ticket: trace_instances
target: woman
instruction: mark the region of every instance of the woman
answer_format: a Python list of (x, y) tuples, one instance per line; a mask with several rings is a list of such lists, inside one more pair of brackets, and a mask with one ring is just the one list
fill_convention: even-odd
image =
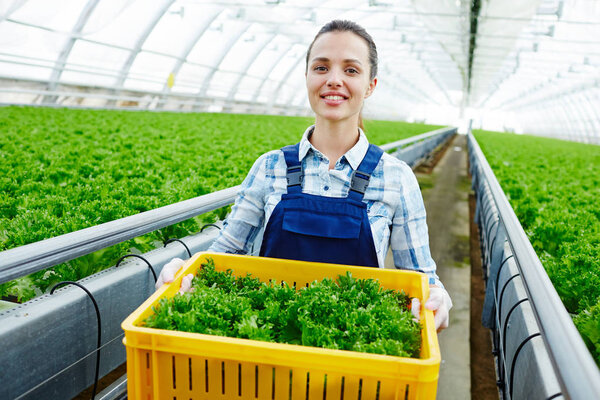
[[(264, 154), (255, 163), (242, 185), (239, 195), (219, 237), (208, 250), (213, 252), (246, 253), (267, 220), (260, 256), (377, 267), (382, 268), (390, 242), (396, 268), (422, 271), (428, 275), (431, 288), (426, 307), (435, 313), (436, 328), (440, 330), (448, 326), (448, 312), (452, 305), (450, 298), (435, 273), (436, 266), (430, 255), (424, 205), (415, 175), (405, 163), (385, 153), (379, 147), (369, 144), (362, 130), (361, 110), (365, 99), (371, 95), (377, 84), (377, 51), (373, 40), (363, 28), (352, 22), (335, 20), (323, 26), (308, 49), (305, 76), (310, 105), (316, 116), (315, 124), (306, 130), (300, 143)], [(184, 261), (175, 259), (163, 268), (157, 287), (171, 280)], [(418, 319), (420, 307), (419, 299), (413, 299), (412, 311)], [(182, 290), (189, 290), (192, 276), (188, 275), (182, 282)]]

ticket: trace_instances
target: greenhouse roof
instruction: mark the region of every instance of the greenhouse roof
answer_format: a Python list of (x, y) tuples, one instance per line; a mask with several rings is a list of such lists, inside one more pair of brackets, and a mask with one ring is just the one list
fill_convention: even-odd
[(45, 0), (0, 1), (0, 103), (98, 107), (121, 107), (160, 110), (270, 113), (292, 115), (310, 115), (304, 80), (306, 49), (321, 26), (332, 19), (350, 19), (365, 27), (377, 44), (380, 59), (377, 90), (365, 104), (364, 114), (369, 118), (406, 120), (459, 126), (472, 119), (475, 127), (546, 135), (600, 144), (600, 2), (593, 0), (522, 0), (514, 3), (501, 0), (249, 0), (245, 1), (169, 0), (64, 0), (56, 3)]

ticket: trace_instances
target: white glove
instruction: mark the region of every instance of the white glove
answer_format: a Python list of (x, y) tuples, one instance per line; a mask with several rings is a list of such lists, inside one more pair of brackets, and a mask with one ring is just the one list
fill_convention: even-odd
[[(155, 289), (159, 289), (163, 284), (172, 282), (176, 274), (179, 270), (185, 263), (185, 261), (179, 258), (174, 258), (164, 266), (159, 276), (155, 285)], [(193, 277), (193, 274), (189, 274), (182, 278), (181, 287), (178, 293), (182, 293), (191, 291), (191, 286)]]
[[(448, 327), (449, 319), (449, 311), (453, 306), (452, 301), (447, 291), (440, 287), (430, 287), (429, 297), (425, 304), (426, 308), (434, 312), (434, 318), (436, 330), (438, 332)], [(420, 321), (420, 312), (421, 304), (419, 298), (412, 298), (411, 305), (411, 311), (417, 322)]]

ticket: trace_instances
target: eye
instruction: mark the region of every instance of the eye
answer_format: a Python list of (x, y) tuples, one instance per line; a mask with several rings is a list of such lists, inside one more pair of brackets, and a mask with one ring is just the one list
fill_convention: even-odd
[(314, 71), (322, 72), (327, 71), (327, 68), (325, 66), (319, 65), (313, 68)]
[(346, 73), (347, 72), (351, 74), (358, 74), (359, 72), (358, 70), (352, 67), (350, 67), (346, 69)]

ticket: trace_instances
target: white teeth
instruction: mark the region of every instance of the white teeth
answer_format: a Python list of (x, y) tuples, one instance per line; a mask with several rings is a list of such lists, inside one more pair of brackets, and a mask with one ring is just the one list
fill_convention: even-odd
[(341, 96), (324, 96), (325, 99), (334, 100), (342, 100), (345, 98)]

